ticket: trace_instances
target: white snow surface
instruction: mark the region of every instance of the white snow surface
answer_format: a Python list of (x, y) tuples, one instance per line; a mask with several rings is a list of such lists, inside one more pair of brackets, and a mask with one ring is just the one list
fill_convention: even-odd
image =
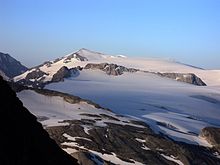
[(122, 160), (118, 158), (116, 154), (115, 153), (109, 154), (104, 154), (91, 150), (89, 150), (90, 152), (96, 155), (97, 155), (103, 159), (111, 162), (118, 165), (143, 165), (145, 164), (132, 160), (130, 160), (134, 162), (135, 163), (130, 163)]
[(82, 70), (78, 76), (67, 79), (63, 82), (48, 84), (46, 88), (60, 91), (65, 93), (69, 93), (75, 95), (91, 100), (103, 106), (111, 109), (116, 113), (130, 116), (144, 121), (150, 125), (157, 133), (159, 131), (165, 134), (176, 140), (199, 145), (210, 146), (206, 141), (198, 136), (202, 128), (209, 126), (220, 126), (220, 86), (197, 86), (180, 82), (166, 78), (163, 78), (153, 74), (140, 72), (134, 73), (125, 73), (119, 76), (110, 76), (99, 70)]
[[(104, 109), (98, 109), (94, 107), (94, 106), (83, 101), (79, 103), (73, 104), (71, 104), (65, 101), (62, 97), (58, 96), (47, 96), (40, 94), (36, 93), (35, 91), (29, 90), (24, 90), (18, 93), (17, 94), (17, 95), (24, 105), (28, 110), (40, 119), (42, 119), (41, 123), (46, 127), (67, 125), (69, 123), (65, 123), (62, 121), (67, 120), (76, 120), (87, 119), (91, 119), (94, 117), (87, 116), (81, 114), (90, 114), (95, 115), (104, 114), (116, 118), (121, 121), (119, 121), (111, 120), (106, 118), (102, 118), (100, 121), (96, 121), (96, 126), (106, 126), (105, 122), (113, 123), (118, 124), (124, 125), (126, 124), (138, 127), (142, 127), (140, 125), (136, 125), (131, 123), (129, 123), (130, 119), (126, 117), (121, 117), (117, 116), (113, 113)], [(89, 134), (88, 130), (92, 128), (91, 127), (83, 125), (85, 133)]]
[(162, 156), (168, 160), (172, 161), (178, 164), (179, 165), (184, 165), (181, 161), (176, 159), (173, 155), (167, 156), (163, 154), (160, 155)]

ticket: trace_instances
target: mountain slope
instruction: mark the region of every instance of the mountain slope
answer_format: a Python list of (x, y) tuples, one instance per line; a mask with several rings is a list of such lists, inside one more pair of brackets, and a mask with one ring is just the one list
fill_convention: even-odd
[[(87, 100), (74, 96), (54, 91), (42, 89), (43, 90), (24, 90), (18, 93), (19, 98), (23, 101), (24, 105), (30, 109), (32, 113), (36, 115), (50, 135), (60, 146), (64, 150), (73, 156), (76, 156), (83, 165), (90, 165), (101, 164), (112, 165), (116, 164), (125, 165), (130, 165), (134, 164), (141, 165), (145, 164), (158, 165), (199, 165), (203, 163), (210, 165), (216, 165), (220, 164), (220, 160), (214, 155), (215, 150), (198, 146), (175, 142), (161, 135), (155, 134), (149, 126), (143, 122), (124, 116), (118, 115)], [(84, 156), (88, 156), (86, 160)], [(89, 158), (90, 163), (87, 162)]]
[(53, 140), (49, 138), (49, 136), (43, 128), (41, 124), (36, 121), (36, 117), (31, 114), (23, 105), (21, 101), (17, 98), (15, 93), (11, 90), (8, 84), (0, 77), (0, 85), (1, 115), (2, 117), (0, 121), (1, 136), (0, 137), (1, 143), (2, 141), (1, 147), (0, 164), (4, 165), (8, 164), (13, 165), (37, 165), (41, 164), (50, 165), (58, 165), (62, 164), (67, 165), (72, 165), (77, 164), (75, 159), (70, 156), (61, 150)]
[(15, 76), (19, 75), (26, 71), (27, 69), (28, 68), (23, 65), (18, 61), (12, 57), (8, 54), (2, 53), (0, 51), (0, 69), (7, 77), (12, 78)]
[[(14, 78), (14, 81), (24, 85), (36, 87), (44, 87), (47, 83), (62, 81), (65, 74), (70, 75), (67, 77), (73, 76), (75, 77), (80, 74), (81, 69), (99, 69), (105, 72), (109, 75), (113, 75), (115, 76), (123, 74), (125, 72), (132, 72), (134, 73), (138, 71), (141, 72), (145, 72), (160, 75), (158, 76), (167, 77), (176, 80), (197, 85), (206, 85), (206, 83), (201, 79), (195, 73), (191, 72), (197, 69), (197, 73), (204, 70), (193, 67), (190, 67), (179, 63), (163, 60), (159, 60), (152, 62), (152, 59), (140, 59), (128, 58), (122, 55), (116, 56), (105, 55), (101, 53), (95, 52), (86, 49), (82, 49), (78, 51), (52, 61), (45, 62), (43, 64), (33, 68), (22, 74)], [(187, 72), (183, 69), (183, 71), (177, 72), (171, 69), (169, 73), (168, 70), (161, 70), (160, 63), (164, 63), (166, 65), (166, 69), (170, 67), (174, 69), (180, 68), (188, 68)], [(158, 67), (156, 71), (153, 69), (156, 62)], [(146, 65), (150, 65), (149, 69)], [(141, 67), (145, 66), (145, 68)], [(152, 65), (152, 69), (150, 68)]]
[[(52, 79), (54, 74), (56, 74), (59, 69), (63, 67), (70, 69), (78, 67), (83, 68), (89, 63), (98, 64), (105, 63), (112, 64), (125, 67), (126, 68), (132, 68), (137, 70), (155, 73), (169, 73), (194, 74), (200, 78), (203, 82), (209, 86), (219, 86), (220, 82), (220, 70), (206, 70), (187, 65), (182, 64), (174, 61), (149, 58), (136, 58), (126, 57), (121, 55), (115, 56), (107, 55), (85, 49), (78, 50), (80, 51), (75, 52), (54, 60), (46, 62), (43, 64), (33, 68), (22, 74), (14, 78), (14, 81), (19, 82), (27, 83), (29, 85), (34, 83), (32, 82), (39, 83), (43, 83), (50, 82)], [(30, 74), (32, 75), (31, 78), (28, 78)]]
[(127, 115), (135, 117), (149, 124), (154, 131), (161, 132), (174, 139), (179, 141), (183, 141), (191, 144), (208, 145), (199, 135), (201, 129), (207, 126), (214, 126), (218, 127), (220, 124), (220, 88), (215, 87), (215, 88), (207, 86), (195, 86), (193, 85), (175, 81), (149, 73), (138, 72), (134, 74), (129, 72), (119, 76), (110, 76), (99, 70), (82, 70), (77, 77), (71, 77), (59, 83), (52, 83), (46, 86), (47, 89), (55, 90), (66, 93), (79, 96), (88, 99), (113, 110), (117, 114)]

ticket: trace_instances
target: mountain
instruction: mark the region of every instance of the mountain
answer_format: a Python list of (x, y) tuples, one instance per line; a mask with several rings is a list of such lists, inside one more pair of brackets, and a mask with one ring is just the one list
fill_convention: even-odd
[(158, 165), (178, 165), (199, 165), (201, 164), (216, 165), (220, 164), (220, 160), (216, 156), (217, 149), (213, 148), (213, 149), (190, 144), (176, 142), (161, 134), (157, 134), (144, 122), (133, 118), (115, 114), (114, 112), (88, 100), (72, 95), (45, 89), (27, 89), (19, 92), (18, 96), (26, 107), (34, 114), (43, 125), (50, 135), (64, 151), (77, 158), (82, 165), (93, 165), (98, 164), (115, 165), (113, 164), (127, 165), (136, 164), (141, 165), (145, 164)]
[(23, 105), (21, 101), (16, 97), (16, 95), (5, 81), (0, 77), (0, 85), (1, 115), (2, 117), (0, 121), (1, 134), (0, 138), (2, 143), (1, 146), (0, 164), (5, 165), (31, 165), (29, 164), (37, 165), (41, 164), (50, 165), (57, 165), (61, 164), (68, 165), (72, 165), (77, 164), (77, 161), (62, 150), (59, 147), (54, 140), (50, 139), (49, 135), (43, 128), (41, 124), (37, 122), (36, 117), (29, 112)]
[[(206, 85), (206, 79), (209, 84), (208, 76), (203, 75), (213, 74), (212, 71), (206, 72), (205, 70), (192, 67), (178, 63), (164, 60), (140, 59), (130, 58), (120, 55), (115, 56), (103, 54), (85, 49), (81, 49), (78, 51), (54, 60), (46, 62), (40, 65), (30, 69), (24, 73), (14, 78), (14, 81), (24, 85), (38, 87), (43, 87), (47, 84), (53, 82), (57, 82), (56, 76), (58, 76), (60, 81), (65, 77), (61, 76), (65, 74), (62, 73), (64, 67), (66, 67), (65, 72), (69, 72), (68, 76), (75, 76), (79, 75), (82, 69), (98, 69), (103, 71), (107, 74), (116, 76), (121, 75), (125, 72), (149, 72), (153, 74), (157, 74), (159, 76), (165, 77), (184, 82), (189, 83), (196, 85)], [(166, 65), (165, 69), (162, 68)], [(73, 69), (75, 71), (72, 73)], [(157, 69), (154, 68), (157, 66)], [(218, 71), (217, 74), (220, 74)], [(200, 76), (201, 74), (202, 78)]]
[(220, 115), (218, 109), (220, 108), (219, 87), (220, 82), (218, 78), (220, 71), (216, 70), (206, 70), (182, 64), (178, 62), (156, 59), (147, 59), (133, 58), (121, 56), (112, 56), (83, 49), (72, 53), (56, 60), (50, 61), (29, 70), (13, 79), (20, 84), (28, 86), (32, 86), (37, 88), (42, 87), (86, 98), (111, 109), (118, 114), (129, 115), (140, 119), (144, 121), (154, 128), (154, 131), (162, 133), (177, 141), (183, 141), (192, 144), (207, 145), (199, 135), (203, 127), (210, 126), (214, 126), (218, 127), (220, 124)]
[(26, 67), (23, 65), (18, 61), (12, 57), (8, 54), (2, 53), (0, 51), (0, 71), (4, 73), (8, 78), (13, 78), (13, 77), (21, 74), (26, 71), (27, 71), (27, 67)]

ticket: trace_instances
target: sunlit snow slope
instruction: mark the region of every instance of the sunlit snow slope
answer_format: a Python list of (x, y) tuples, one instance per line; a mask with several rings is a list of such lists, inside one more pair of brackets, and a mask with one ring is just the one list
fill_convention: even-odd
[(55, 60), (49, 61), (37, 67), (35, 67), (20, 75), (14, 78), (15, 82), (25, 78), (27, 74), (38, 69), (48, 74), (43, 76), (45, 78), (44, 81), (50, 81), (55, 73), (63, 66), (70, 68), (79, 66), (83, 67), (89, 63), (102, 63), (104, 62), (118, 64), (126, 67), (138, 69), (146, 71), (155, 72), (161, 72), (190, 73), (194, 73), (204, 81), (207, 85), (212, 86), (220, 86), (220, 70), (206, 70), (187, 65), (177, 62), (169, 60), (162, 59), (146, 58), (134, 58), (128, 57), (121, 55), (111, 56), (113, 55), (107, 55), (85, 49), (81, 49), (74, 53), (69, 54), (61, 58)]
[(179, 82), (169, 79), (160, 77), (154, 74), (138, 72), (136, 73), (126, 73), (120, 76), (109, 76), (101, 71), (87, 70), (83, 70), (78, 77), (71, 78), (67, 79), (63, 82), (48, 84), (47, 88), (81, 96), (81, 97), (89, 99), (113, 110), (114, 112), (139, 118), (145, 121), (155, 130), (166, 134), (176, 140), (195, 144), (208, 145), (205, 141), (197, 136), (202, 128), (208, 126), (220, 126), (220, 89), (217, 87), (201, 87)]

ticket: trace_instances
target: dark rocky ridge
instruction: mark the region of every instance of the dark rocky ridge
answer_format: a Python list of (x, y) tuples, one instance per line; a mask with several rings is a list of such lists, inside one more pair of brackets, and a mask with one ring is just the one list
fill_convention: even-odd
[(64, 66), (60, 68), (53, 76), (52, 80), (50, 81), (55, 82), (63, 81), (65, 77), (66, 78), (71, 77), (71, 75), (76, 74), (77, 74), (78, 70), (77, 68), (68, 69), (66, 66)]
[[(84, 128), (80, 125), (87, 125), (87, 124), (91, 127), (93, 124), (91, 117), (91, 121), (80, 120), (64, 121), (65, 122), (69, 122), (68, 126), (47, 127), (47, 130), (52, 138), (63, 148), (71, 148), (78, 149), (81, 151), (87, 152), (87, 150), (79, 149), (79, 146), (83, 146), (88, 149), (104, 154), (110, 154), (115, 153), (117, 157), (126, 162), (130, 163), (134, 162), (133, 160), (140, 162), (144, 164), (157, 165), (177, 165), (176, 163), (167, 159), (163, 155), (169, 156), (173, 155), (176, 159), (181, 161), (185, 165), (220, 165), (220, 159), (216, 158), (213, 154), (213, 150), (199, 146), (192, 145), (184, 143), (180, 143), (167, 139), (160, 135), (154, 133), (145, 123), (140, 124), (145, 127), (137, 127), (129, 125), (122, 125), (110, 123), (105, 123), (108, 125), (105, 127), (99, 127), (95, 126), (89, 130), (89, 134), (85, 133)], [(66, 145), (61, 144), (67, 142), (73, 142), (62, 135), (65, 133), (72, 137), (83, 137), (81, 138), (77, 138), (74, 142), (78, 144), (77, 146), (73, 147)]]
[(1, 134), (0, 138), (2, 143), (1, 147), (0, 164), (5, 165), (37, 165), (41, 164), (50, 165), (72, 165), (77, 164), (77, 161), (72, 157), (66, 153), (56, 144), (54, 140), (50, 139), (48, 134), (43, 128), (41, 124), (36, 121), (36, 117), (29, 112), (23, 105), (21, 101), (16, 97), (16, 95), (5, 81), (0, 77), (0, 85), (1, 113), (1, 117), (0, 124)]
[(31, 72), (27, 74), (25, 79), (27, 80), (32, 79), (36, 79), (40, 78), (45, 75), (49, 75), (39, 69), (37, 68), (38, 69), (34, 70)]
[(185, 82), (191, 84), (199, 86), (206, 86), (206, 84), (198, 77), (194, 74), (192, 73), (156, 73), (159, 75), (163, 77), (165, 77), (173, 79), (181, 82)]
[[(116, 64), (101, 63), (99, 64), (88, 63), (84, 68), (85, 69), (98, 69), (103, 71), (107, 73), (105, 74), (112, 75), (116, 75), (114, 76), (121, 75), (125, 72), (135, 72), (140, 71), (139, 69), (129, 68), (123, 67), (125, 66), (120, 66)], [(160, 76), (165, 77), (176, 80), (178, 81), (187, 83), (200, 86), (206, 86), (206, 85), (199, 77), (192, 73), (162, 73), (158, 72), (156, 73), (154, 72), (142, 71), (148, 73), (156, 74)]]
[(78, 75), (80, 70), (82, 70), (82, 68), (80, 67), (76, 67), (69, 69), (65, 66), (63, 66), (54, 74), (51, 81), (43, 81), (45, 80), (45, 76), (49, 75), (48, 74), (44, 72), (38, 68), (37, 68), (31, 72), (27, 74), (28, 75), (24, 78), (26, 79), (22, 79), (14, 83), (17, 83), (21, 85), (30, 86), (32, 86), (34, 88), (44, 88), (45, 85), (50, 83), (64, 81), (64, 78), (68, 78), (69, 77)]
[(204, 128), (203, 128), (200, 134), (200, 136), (204, 138), (212, 145), (220, 152), (220, 128), (212, 127), (206, 127)]
[(126, 68), (126, 67), (115, 64), (111, 64), (105, 63), (97, 64), (89, 63), (83, 68), (86, 69), (98, 69), (103, 71), (107, 73), (105, 74), (111, 75), (118, 76), (116, 75), (121, 75), (125, 72), (137, 72), (138, 70), (139, 69), (130, 68)]
[(27, 70), (27, 69), (28, 68), (23, 65), (18, 61), (12, 57), (8, 54), (2, 53), (0, 51), (0, 69), (7, 77), (12, 78), (17, 75), (21, 74)]

